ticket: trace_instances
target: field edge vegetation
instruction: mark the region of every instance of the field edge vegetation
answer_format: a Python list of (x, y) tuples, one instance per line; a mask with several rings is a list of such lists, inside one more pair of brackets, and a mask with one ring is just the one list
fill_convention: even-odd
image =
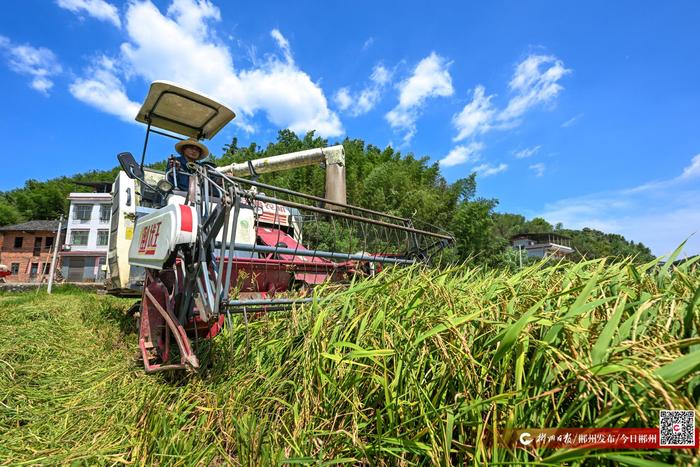
[(493, 435), (508, 427), (656, 427), (659, 409), (697, 410), (700, 397), (700, 271), (692, 260), (676, 267), (654, 261), (643, 264), (597, 259), (578, 263), (536, 264), (514, 273), (461, 265), (440, 271), (414, 267), (388, 271), (371, 280), (351, 284), (349, 288), (295, 311), (239, 322), (201, 349), (208, 367), (196, 376), (145, 375), (136, 358), (136, 335), (126, 312), (132, 301), (67, 289), (51, 296), (36, 292), (0, 295), (0, 461), (7, 464), (103, 463), (182, 464), (371, 463), (375, 465), (521, 463), (596, 465), (605, 464), (654, 465), (654, 461), (675, 464), (698, 462), (694, 451), (668, 450), (639, 452), (523, 450), (498, 447)]

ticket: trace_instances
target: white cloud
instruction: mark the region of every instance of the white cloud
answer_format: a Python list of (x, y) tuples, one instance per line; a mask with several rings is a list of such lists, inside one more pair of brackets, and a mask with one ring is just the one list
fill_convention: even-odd
[(130, 100), (122, 83), (116, 75), (118, 71), (114, 61), (105, 56), (100, 56), (88, 70), (88, 77), (76, 79), (69, 87), (70, 92), (76, 99), (93, 106), (103, 111), (114, 115), (129, 123), (133, 123), (140, 107), (139, 104)]
[(531, 55), (519, 64), (511, 81), (508, 86), (515, 94), (510, 100), (507, 106), (498, 117), (499, 121), (509, 122), (521, 117), (526, 111), (535, 106), (549, 102), (555, 98), (563, 88), (559, 83), (560, 79), (572, 71), (565, 68), (562, 61), (553, 56), (537, 55)]
[[(487, 95), (484, 85), (478, 85), (473, 89), (471, 101), (465, 105), (461, 111), (453, 116), (452, 122), (458, 134), (452, 140), (459, 141), (497, 129), (512, 128), (520, 124), (520, 119), (531, 107), (551, 102), (563, 88), (559, 83), (560, 79), (571, 71), (564, 67), (563, 62), (555, 57), (542, 55), (531, 55), (516, 66), (513, 77), (509, 83), (510, 90), (513, 95), (504, 109), (499, 110), (491, 103), (496, 95)], [(507, 165), (502, 163), (497, 166), (483, 164), (474, 169), (484, 176), (493, 175), (507, 170)], [(540, 150), (540, 146), (530, 147), (514, 152), (515, 157), (521, 159), (531, 157)], [(444, 160), (452, 161), (459, 160), (460, 151), (457, 146)], [(533, 164), (530, 168), (536, 171), (537, 176), (542, 176), (545, 169), (544, 164)]]
[(221, 14), (219, 9), (208, 0), (173, 0), (171, 4), (168, 8), (167, 12), (178, 24), (182, 29), (193, 36), (202, 38), (208, 33), (207, 20), (217, 21), (221, 21)]
[(373, 109), (381, 99), (381, 94), (385, 86), (391, 79), (391, 72), (385, 68), (382, 64), (377, 64), (373, 69), (370, 79), (371, 83), (366, 86), (359, 93), (353, 94), (347, 86), (339, 89), (334, 96), (334, 100), (341, 111), (346, 111), (352, 116), (358, 116), (367, 113)]
[(373, 82), (380, 86), (386, 85), (391, 79), (392, 73), (385, 67), (381, 64), (377, 64), (374, 68), (372, 74), (370, 78)]
[(378, 102), (380, 98), (380, 93), (379, 89), (375, 88), (369, 88), (362, 91), (357, 99), (356, 115), (364, 114), (368, 112), (374, 108)]
[(32, 79), (29, 86), (47, 96), (49, 91), (53, 86), (52, 78), (62, 72), (62, 68), (55, 55), (51, 50), (43, 47), (36, 48), (27, 44), (19, 45), (14, 44), (6, 37), (0, 35), (0, 49), (5, 49), (10, 69), (17, 73), (30, 76)]
[(290, 45), (288, 41), (282, 34), (278, 29), (274, 29), (271, 31), (271, 35), (275, 40), (280, 48), (282, 49), (285, 59), (286, 63), (292, 63), (294, 62), (291, 51)]
[(699, 176), (700, 176), (700, 153), (692, 158), (690, 164), (684, 168), (681, 174), (674, 178), (666, 180), (657, 180), (645, 183), (641, 185), (629, 189), (621, 190), (621, 194), (630, 195), (646, 192), (650, 192), (670, 189), (677, 185), (681, 185), (690, 180)]
[(500, 165), (494, 166), (486, 163), (475, 167), (473, 170), (479, 174), (484, 177), (492, 176), (505, 171), (508, 167), (508, 165), (504, 163), (498, 164)]
[(552, 103), (563, 88), (558, 82), (571, 71), (565, 68), (563, 62), (554, 56), (538, 55), (531, 55), (517, 65), (509, 86), (512, 95), (506, 107), (500, 111), (493, 107), (491, 100), (495, 95), (487, 95), (484, 86), (478, 84), (473, 91), (472, 100), (463, 108), (461, 112), (453, 116), (453, 124), (458, 133), (455, 137), (454, 141), (460, 141), (473, 135), (485, 133), (494, 129), (505, 129), (512, 128), (520, 124), (520, 119), (528, 110), (539, 105)]
[[(217, 20), (210, 15), (188, 11), (199, 7), (197, 3), (187, 0), (177, 2), (178, 8), (169, 10), (175, 17), (166, 17), (150, 2), (132, 3), (125, 14), (125, 22), (128, 41), (121, 45), (121, 54), (122, 60), (129, 73), (143, 78), (149, 82), (158, 79), (167, 79), (216, 96), (219, 89), (229, 86), (232, 79), (238, 80), (233, 70), (233, 60), (227, 48), (208, 39), (210, 30), (207, 20)], [(200, 24), (193, 24), (189, 22), (193, 18), (201, 18)], [(180, 24), (176, 18), (188, 18), (188, 22)], [(240, 91), (240, 86), (236, 81), (234, 89)]]
[(281, 128), (289, 128), (293, 131), (299, 133), (314, 130), (321, 136), (337, 136), (343, 133), (342, 125), (336, 114), (328, 109), (327, 101), (320, 87), (313, 83), (307, 74), (288, 64), (277, 61), (273, 61), (261, 68), (243, 71), (240, 75), (240, 82), (243, 90), (248, 92), (247, 111), (250, 115), (259, 110), (263, 110), (266, 114), (269, 121)]
[(566, 121), (561, 124), (562, 129), (563, 128), (567, 128), (572, 126), (578, 122), (584, 115), (583, 113), (580, 113)]
[[(629, 240), (643, 243), (650, 248), (655, 255), (665, 255), (670, 253), (683, 241), (690, 237), (683, 254), (691, 255), (700, 253), (700, 191), (691, 181), (698, 175), (695, 171), (700, 157), (695, 156), (680, 176), (668, 180), (647, 183), (633, 188), (593, 194), (574, 198), (563, 199), (546, 205), (539, 215), (553, 223), (562, 222), (565, 227), (578, 229), (586, 227), (623, 235)], [(690, 173), (690, 178), (684, 175)]]
[(83, 100), (100, 109), (122, 117), (127, 113), (123, 108), (122, 95), (127, 100), (122, 79), (137, 77), (148, 82), (165, 79), (209, 95), (233, 108), (240, 115), (235, 122), (247, 132), (253, 128), (248, 119), (261, 112), (276, 126), (299, 132), (314, 130), (321, 136), (337, 136), (343, 133), (342, 125), (337, 115), (329, 109), (327, 100), (320, 86), (294, 62), (289, 43), (279, 30), (272, 30), (270, 34), (282, 51), (284, 61), (273, 54), (251, 68), (238, 70), (228, 47), (218, 40), (211, 23), (222, 19), (218, 9), (207, 0), (173, 0), (165, 16), (151, 2), (136, 2), (129, 5), (124, 18), (127, 41), (121, 45), (118, 65), (104, 79), (94, 80), (91, 74), (93, 69), (100, 69), (99, 64), (91, 66), (86, 76), (75, 81), (75, 95), (83, 88), (99, 92), (83, 93)]
[(117, 8), (113, 5), (103, 0), (57, 0), (56, 2), (59, 7), (66, 9), (76, 14), (85, 13), (99, 20), (109, 22), (119, 28), (121, 27), (121, 20), (120, 20)]
[(468, 145), (459, 145), (454, 148), (439, 162), (442, 167), (450, 167), (469, 162), (476, 162), (480, 157), (479, 153), (484, 147), (483, 143), (473, 142)]
[(35, 77), (32, 81), (30, 85), (34, 89), (48, 96), (48, 92), (53, 86), (53, 82), (48, 79), (40, 77)]
[(336, 94), (334, 98), (335, 102), (342, 111), (347, 110), (353, 104), (353, 99), (350, 94), (348, 87), (344, 87), (339, 89)]
[(544, 163), (537, 163), (535, 164), (529, 165), (529, 168), (534, 171), (535, 171), (535, 175), (538, 177), (542, 177), (545, 173), (546, 167)]
[(483, 133), (487, 132), (491, 127), (491, 122), (495, 114), (495, 110), (491, 103), (492, 95), (486, 96), (484, 87), (479, 85), (474, 88), (472, 101), (464, 107), (460, 113), (453, 116), (453, 123), (459, 134), (452, 140), (456, 141), (460, 141), (474, 134)]
[(398, 84), (399, 94), (399, 102), (397, 106), (385, 115), (392, 128), (405, 131), (404, 142), (410, 141), (416, 131), (415, 123), (418, 118), (427, 98), (451, 96), (454, 92), (451, 77), (448, 70), (451, 62), (433, 52), (429, 56), (421, 60), (415, 68), (411, 76)]
[(514, 153), (514, 156), (519, 159), (528, 158), (538, 153), (542, 146), (538, 145), (530, 148), (525, 148)]
[(374, 42), (374, 38), (370, 36), (364, 43), (362, 49), (365, 50), (369, 49), (373, 44)]
[(680, 177), (682, 179), (688, 179), (700, 176), (700, 153), (699, 155), (694, 156), (689, 166), (685, 167)]

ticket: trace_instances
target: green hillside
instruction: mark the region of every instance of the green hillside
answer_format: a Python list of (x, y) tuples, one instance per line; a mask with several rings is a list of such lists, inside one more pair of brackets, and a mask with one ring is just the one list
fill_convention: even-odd
[(641, 451), (517, 451), (494, 446), (494, 435), (507, 427), (657, 427), (660, 409), (697, 409), (700, 398), (700, 272), (691, 261), (674, 270), (656, 265), (596, 260), (548, 266), (537, 264), (514, 274), (462, 265), (443, 272), (411, 268), (389, 271), (311, 306), (253, 320), (246, 329), (240, 320), (205, 349), (207, 369), (190, 378), (146, 374), (135, 358), (137, 347), (133, 326), (125, 313), (132, 301), (64, 289), (53, 295), (30, 293), (0, 295), (0, 464), (119, 463), (193, 465), (303, 463), (394, 465), (507, 463), (659, 465), (650, 461), (689, 465), (698, 453), (685, 450)]

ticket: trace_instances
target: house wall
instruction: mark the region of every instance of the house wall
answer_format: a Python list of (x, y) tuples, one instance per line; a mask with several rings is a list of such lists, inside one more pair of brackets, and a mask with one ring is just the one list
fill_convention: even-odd
[[(100, 219), (100, 211), (102, 205), (106, 205), (111, 213), (111, 194), (77, 193), (71, 193), (69, 197), (71, 203), (69, 209), (69, 213), (67, 225), (66, 245), (70, 245), (70, 251), (104, 251), (106, 255), (108, 247), (107, 244), (98, 246), (98, 231), (103, 230), (109, 233), (110, 223), (109, 217), (104, 221)], [(88, 239), (86, 245), (72, 245), (73, 231), (84, 230), (88, 232)], [(91, 207), (89, 220), (76, 219), (76, 205), (90, 205)]]
[(534, 244), (534, 241), (527, 239), (517, 239), (513, 241), (512, 246), (516, 248), (529, 246)]
[(532, 248), (526, 250), (528, 257), (533, 257), (542, 258), (545, 256), (546, 252), (545, 253), (545, 248)]
[[(102, 206), (106, 206), (107, 212), (111, 214), (111, 195), (107, 193), (71, 193), (69, 197), (70, 203), (65, 244), (62, 259), (61, 272), (66, 281), (89, 282), (100, 281), (104, 279), (104, 273), (101, 269), (101, 265), (105, 264), (108, 248), (108, 239), (110, 227), (110, 221), (109, 216), (102, 221), (100, 214)], [(76, 219), (77, 205), (91, 205), (89, 219)], [(83, 245), (73, 244), (73, 235), (74, 231), (87, 231), (87, 243)], [(98, 245), (98, 236), (100, 231), (104, 231), (108, 237), (103, 245)]]
[(105, 274), (100, 267), (105, 262), (100, 262), (100, 259), (105, 260), (105, 256), (62, 256), (61, 272), (65, 281), (72, 282), (99, 282), (105, 280)]
[[(52, 249), (46, 246), (46, 239), (50, 238), (54, 239), (54, 244), (59, 243), (55, 241), (56, 232), (47, 231), (26, 232), (20, 231), (5, 231), (0, 234), (0, 263), (4, 264), (12, 270), (12, 264), (18, 264), (19, 268), (18, 273), (5, 277), (5, 281), (14, 283), (25, 282), (32, 282), (39, 281), (43, 274), (45, 265), (50, 265)], [(36, 238), (41, 237), (41, 248), (36, 252), (34, 247)], [(22, 237), (22, 248), (15, 248), (15, 238)], [(31, 272), (31, 268), (32, 264), (37, 264), (37, 275), (32, 277)]]

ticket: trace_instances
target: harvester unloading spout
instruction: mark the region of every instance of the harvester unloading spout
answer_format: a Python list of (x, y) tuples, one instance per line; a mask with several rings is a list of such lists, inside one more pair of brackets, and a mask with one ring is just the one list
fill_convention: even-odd
[[(342, 145), (275, 156), (217, 168), (207, 164), (189, 164), (189, 190), (179, 193), (160, 175), (146, 169), (128, 153), (119, 154), (123, 169), (114, 188), (115, 203), (110, 240), (110, 272), (125, 270), (120, 262), (127, 261), (133, 276), (134, 268), (141, 268), (142, 299), (138, 308), (140, 350), (147, 372), (198, 368), (199, 362), (192, 341), (214, 337), (238, 313), (282, 311), (313, 300), (324, 301), (313, 292), (316, 285), (326, 282), (344, 284), (354, 277), (374, 275), (384, 267), (407, 265), (429, 261), (453, 241), (453, 237), (430, 226), (417, 228), (411, 220), (347, 204), (345, 192), (345, 159)], [(155, 127), (194, 138), (211, 138), (235, 115), (228, 108), (204, 96), (168, 83), (158, 82), (153, 84), (137, 120), (148, 123), (148, 131), (173, 136), (151, 129)], [(258, 182), (255, 175), (318, 164), (326, 169), (326, 197), (322, 198)], [(118, 247), (126, 243), (129, 260)]]
[[(217, 168), (220, 172), (240, 177), (249, 175), (253, 173), (261, 174), (292, 169), (317, 164), (322, 164), (326, 170), (325, 191), (325, 198), (333, 203), (346, 204), (345, 152), (342, 144), (330, 147), (313, 149), (253, 160), (248, 163), (236, 163)], [(336, 204), (330, 204), (335, 208)]]

